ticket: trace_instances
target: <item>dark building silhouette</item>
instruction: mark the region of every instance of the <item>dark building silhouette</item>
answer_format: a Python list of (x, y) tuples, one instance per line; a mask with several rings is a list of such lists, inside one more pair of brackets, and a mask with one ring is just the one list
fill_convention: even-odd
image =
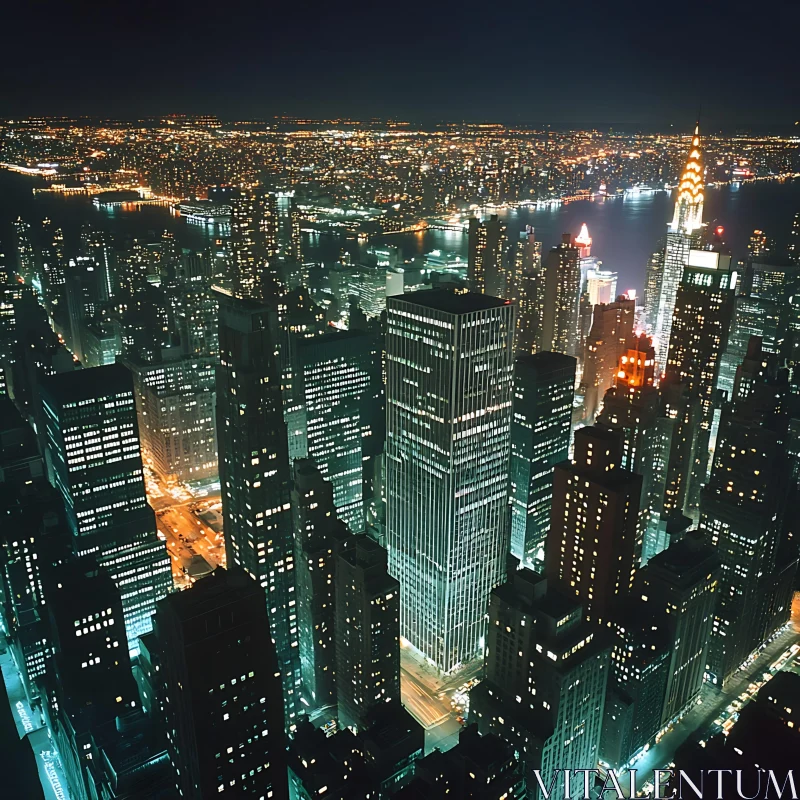
[(197, 583), (189, 590), (171, 595), (159, 603), (154, 629), (159, 666), (157, 691), (163, 702), (168, 751), (180, 797), (199, 800), (218, 796), (224, 792), (238, 798), (288, 797), (282, 690), (272, 642), (264, 588), (240, 569), (219, 569)]
[(228, 567), (240, 566), (265, 590), (271, 630), (284, 687), (284, 708), (288, 728), (292, 725), (296, 715), (300, 678), (292, 521), (290, 500), (291, 482), (286, 427), (284, 423), (280, 373), (276, 359), (275, 312), (253, 300), (233, 298), (220, 292), (220, 364), (217, 371), (216, 392), (216, 411), (220, 477), (227, 560)]
[(573, 459), (555, 466), (551, 524), (547, 541), (545, 571), (549, 582), (585, 605), (587, 619), (600, 623), (607, 622), (617, 599), (630, 593), (636, 569), (635, 555), (642, 477), (622, 468), (622, 438), (618, 432), (596, 427), (584, 427), (575, 433)]

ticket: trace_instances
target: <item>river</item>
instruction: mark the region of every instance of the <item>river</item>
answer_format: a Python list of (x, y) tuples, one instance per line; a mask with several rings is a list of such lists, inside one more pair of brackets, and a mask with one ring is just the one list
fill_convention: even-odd
[[(593, 239), (592, 254), (603, 261), (604, 267), (619, 272), (619, 291), (634, 288), (641, 296), (646, 263), (672, 215), (673, 201), (666, 192), (641, 197), (577, 201), (556, 208), (510, 209), (499, 212), (507, 223), (510, 239), (529, 224), (534, 227), (545, 251), (559, 241), (562, 233), (576, 234), (584, 221)], [(172, 231), (185, 247), (202, 247), (214, 233), (214, 228), (185, 221), (163, 206), (142, 206), (134, 210), (99, 210), (85, 197), (32, 192), (37, 179), (0, 170), (0, 246), (9, 256), (13, 243), (11, 223), (18, 215), (35, 224), (45, 216), (64, 229), (68, 254), (75, 249), (81, 224), (88, 218), (116, 235), (155, 239), (165, 228)], [(707, 189), (704, 215), (707, 222), (725, 227), (725, 240), (736, 259), (746, 258), (748, 240), (754, 228), (762, 229), (782, 246), (787, 244), (794, 214), (800, 210), (800, 180), (782, 182), (766, 181)], [(394, 235), (375, 241), (398, 246), (406, 259), (437, 248), (466, 254), (466, 236), (460, 232), (431, 230), (426, 232)], [(307, 260), (329, 262), (338, 258), (342, 246), (354, 252), (358, 246), (354, 241), (343, 242), (333, 236), (304, 234), (304, 256)]]

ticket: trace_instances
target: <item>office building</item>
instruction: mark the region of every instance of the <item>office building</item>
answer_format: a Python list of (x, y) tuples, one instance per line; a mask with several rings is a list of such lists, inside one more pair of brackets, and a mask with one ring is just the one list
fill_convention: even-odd
[(587, 271), (586, 287), (590, 307), (594, 308), (598, 304), (611, 304), (617, 296), (616, 292), (618, 279), (618, 273), (611, 271), (598, 268), (593, 268)]
[(378, 344), (374, 336), (365, 331), (348, 330), (311, 338), (298, 337), (295, 344), (297, 393), (302, 404), (301, 436), (305, 445), (297, 450), (315, 461), (324, 477), (331, 482), (337, 514), (354, 533), (365, 529), (364, 484), (363, 466), (365, 459), (363, 440), (370, 432), (370, 425), (374, 412), (370, 406), (379, 394), (380, 372)]
[(35, 249), (31, 237), (31, 225), (27, 222), (18, 217), (13, 223), (16, 240), (16, 256), (17, 264), (15, 270), (25, 283), (31, 284), (35, 282), (40, 286), (37, 290), (41, 295), (41, 282), (38, 274)]
[(415, 779), (404, 788), (392, 795), (392, 800), (438, 800), (443, 797), (456, 797), (465, 800), (521, 800), (528, 797), (523, 769), (513, 747), (500, 736), (490, 733), (481, 735), (474, 724), (459, 731), (458, 744), (446, 752), (436, 750), (416, 763)]
[(340, 725), (360, 730), (368, 726), (369, 715), (379, 705), (400, 703), (400, 628), (401, 586), (389, 573), (387, 553), (378, 543), (365, 535), (356, 535), (342, 544), (336, 566), (335, 619), (336, 683)]
[(150, 630), (156, 602), (172, 588), (170, 559), (163, 543), (157, 536), (154, 512), (147, 503), (131, 374), (123, 365), (112, 365), (56, 375), (43, 379), (40, 387), (46, 427), (48, 468), (53, 485), (62, 493), (75, 552), (80, 556), (94, 554), (99, 564), (107, 570), (120, 590), (129, 646), (134, 653), (138, 647), (138, 637)]
[(704, 172), (700, 146), (699, 127), (696, 127), (688, 159), (679, 183), (673, 218), (667, 230), (662, 272), (659, 280), (651, 280), (651, 269), (648, 274), (646, 298), (648, 305), (646, 312), (648, 320), (653, 332), (653, 342), (656, 353), (658, 379), (666, 371), (673, 321), (673, 315), (684, 268), (689, 259), (690, 251), (700, 246), (700, 235), (703, 218), (704, 188), (703, 176)]
[(580, 355), (578, 329), (581, 282), (580, 249), (572, 244), (570, 235), (565, 233), (560, 244), (550, 250), (545, 261), (543, 272), (544, 289), (543, 296), (543, 311), (537, 346), (539, 351), (551, 351), (576, 356)]
[(557, 353), (541, 352), (534, 355), (519, 356), (514, 363), (514, 395), (511, 433), (510, 478), (511, 525), (511, 553), (526, 566), (541, 564), (550, 523), (554, 466), (568, 458), (570, 440), (576, 366), (575, 358)]
[(717, 252), (690, 249), (676, 293), (666, 371), (666, 381), (684, 384), (688, 393), (699, 397), (702, 405), (702, 425), (704, 429), (710, 428), (713, 412), (713, 399), (723, 347), (727, 339), (733, 308), (736, 273), (731, 270), (731, 257)]
[(470, 714), (476, 718), (481, 733), (499, 735), (513, 746), (524, 766), (531, 797), (542, 797), (532, 771), (539, 768), (547, 786), (558, 770), (562, 771), (556, 780), (552, 796), (583, 797), (582, 781), (573, 782), (570, 793), (564, 794), (563, 770), (581, 769), (597, 764), (609, 669), (610, 643), (605, 633), (584, 620), (581, 606), (553, 587), (543, 576), (528, 569), (517, 570), (512, 561), (507, 582), (493, 590), (490, 600), (485, 679), (470, 693)]
[(345, 524), (337, 518), (330, 481), (325, 480), (316, 464), (311, 459), (297, 459), (294, 464), (294, 480), (291, 499), (294, 526), (299, 640), (303, 694), (313, 708), (336, 708), (336, 660), (335, 637), (336, 611), (336, 570), (339, 554), (350, 533)]
[(218, 570), (198, 582), (189, 590), (171, 595), (160, 603), (153, 626), (159, 662), (158, 692), (163, 699), (167, 747), (180, 797), (202, 799), (221, 796), (244, 798), (284, 798), (288, 796), (282, 690), (273, 644), (270, 640), (270, 621), (264, 589), (241, 569)]
[(643, 602), (634, 597), (617, 610), (613, 632), (614, 642), (611, 656), (609, 682), (606, 700), (600, 749), (601, 760), (615, 769), (623, 768), (649, 745), (653, 744), (661, 728), (661, 714), (670, 657), (670, 643), (667, 639), (664, 618), (651, 615)]
[[(138, 713), (138, 692), (131, 670), (120, 592), (108, 572), (98, 565), (94, 557), (88, 556), (59, 565), (48, 578), (45, 589), (55, 654), (43, 679), (42, 710), (71, 795), (80, 798), (112, 796), (111, 786), (122, 795), (126, 789), (128, 769), (139, 767), (139, 779), (146, 766), (136, 760), (138, 742), (126, 725), (129, 715)], [(128, 734), (126, 759), (109, 758), (110, 743)], [(113, 782), (107, 780), (107, 771), (116, 773)]]
[(653, 541), (663, 507), (667, 466), (673, 421), (663, 418), (659, 391), (654, 387), (655, 354), (650, 338), (643, 334), (638, 337), (633, 336), (627, 341), (625, 353), (620, 357), (613, 387), (607, 390), (603, 402), (603, 408), (596, 421), (597, 426), (619, 431), (622, 437), (622, 467), (642, 476), (639, 525), (635, 553), (635, 562), (643, 564), (660, 549)]
[(704, 535), (698, 531), (691, 531), (664, 551), (652, 558), (637, 578), (637, 595), (655, 617), (662, 618), (670, 655), (659, 725), (663, 727), (678, 719), (688, 711), (697, 699), (703, 684), (709, 645), (719, 591), (720, 566), (717, 554)]
[(337, 797), (352, 800), (366, 800), (377, 797), (391, 797), (413, 779), (415, 768), (424, 751), (424, 730), (400, 704), (379, 707), (371, 714), (369, 727), (356, 733), (347, 728), (331, 734), (305, 720), (299, 724), (289, 749), (291, 796), (304, 800), (332, 800)]
[(275, 239), (274, 252), (277, 256), (299, 262), (302, 258), (301, 247), (300, 220), (300, 213), (297, 208), (294, 191), (278, 191), (269, 194), (269, 204), (274, 219)]
[(520, 239), (517, 245), (518, 258), (521, 259), (518, 296), (517, 342), (516, 347), (517, 352), (524, 354), (537, 352), (538, 334), (544, 310), (544, 284), (542, 270), (542, 244), (535, 239), (534, 229), (528, 225), (525, 231), (520, 232)]
[(260, 220), (260, 203), (254, 195), (243, 194), (231, 201), (231, 226), (230, 247), (232, 259), (232, 291), (235, 297), (259, 300), (265, 297), (264, 286), (267, 267), (266, 253), (261, 245)]
[(491, 296), (431, 290), (390, 298), (387, 311), (387, 418), (386, 465), (387, 531), (390, 573), (399, 580), (403, 596), (401, 631), (404, 637), (445, 673), (481, 654), (485, 635), (485, 609), (491, 589), (503, 580), (509, 537), (508, 501), (515, 306)]
[(624, 353), (627, 341), (632, 336), (635, 310), (635, 301), (623, 296), (618, 297), (614, 303), (594, 305), (592, 326), (586, 341), (583, 357), (584, 364), (582, 381), (585, 387), (584, 402), (584, 413), (586, 421), (592, 423), (605, 393), (613, 384), (619, 362)]
[[(782, 603), (772, 607), (777, 587), (775, 582), (783, 567), (779, 541), (791, 473), (787, 450), (786, 419), (783, 408), (788, 387), (784, 374), (776, 373), (774, 359), (771, 368), (749, 379), (749, 392), (734, 386), (734, 403), (727, 406), (723, 412), (710, 480), (703, 490), (700, 503), (700, 528), (707, 533), (721, 561), (720, 587), (709, 657), (710, 670), (721, 684), (788, 618), (789, 609)], [(751, 360), (757, 368), (770, 361), (763, 355)], [(753, 346), (758, 349), (758, 341), (753, 339)]]
[(716, 388), (724, 393), (727, 399), (731, 399), (737, 369), (746, 355), (751, 336), (761, 337), (763, 350), (770, 353), (780, 353), (783, 343), (783, 312), (780, 304), (773, 300), (740, 293), (734, 298), (731, 322), (723, 352), (720, 357)]
[(271, 632), (284, 685), (284, 707), (288, 727), (294, 723), (300, 680), (292, 523), (290, 499), (291, 481), (286, 427), (283, 416), (282, 394), (274, 331), (277, 327), (276, 313), (252, 299), (237, 299), (220, 293), (220, 364), (217, 370), (216, 393), (216, 412), (220, 477), (227, 562), (229, 567), (239, 566), (266, 591)]
[(794, 216), (790, 233), (790, 241), (788, 250), (790, 259), (793, 264), (800, 264), (800, 211), (797, 211)]
[(468, 236), (468, 279), (471, 290), (476, 293), (505, 297), (506, 287), (504, 277), (506, 252), (508, 245), (508, 241), (506, 225), (494, 214), (482, 221), (474, 217), (469, 219)]
[(84, 322), (80, 329), (80, 336), (84, 366), (90, 368), (114, 364), (118, 356), (122, 354), (121, 330), (118, 324), (108, 323), (90, 323)]
[(209, 358), (181, 357), (180, 353), (170, 354), (157, 364), (148, 364), (131, 358), (123, 361), (133, 375), (142, 448), (149, 457), (160, 478), (167, 483), (199, 483), (215, 479), (218, 475), (215, 407), (215, 374), (213, 361)]
[(89, 713), (94, 723), (113, 719), (138, 700), (127, 644), (123, 608), (119, 590), (107, 570), (99, 566), (93, 555), (60, 564), (49, 574), (45, 590), (50, 617), (59, 689), (68, 714)]
[(584, 605), (587, 620), (604, 624), (610, 619), (613, 606), (632, 589), (636, 566), (635, 555), (642, 477), (621, 467), (622, 437), (618, 432), (594, 427), (584, 427), (575, 432), (573, 458), (555, 466), (551, 520), (545, 555), (545, 572), (550, 582)]

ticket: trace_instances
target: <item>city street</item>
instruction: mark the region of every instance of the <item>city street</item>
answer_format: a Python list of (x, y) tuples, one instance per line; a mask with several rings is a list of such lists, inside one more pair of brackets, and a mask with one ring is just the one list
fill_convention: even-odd
[(206, 514), (211, 518), (221, 509), (219, 491), (204, 491), (193, 494), (185, 487), (180, 485), (168, 487), (160, 479), (150, 464), (147, 455), (143, 453), (146, 487), (149, 503), (156, 513), (158, 531), (165, 541), (172, 563), (173, 581), (176, 587), (183, 589), (188, 588), (205, 569), (203, 563), (194, 558), (199, 555), (212, 570), (218, 566), (225, 566), (225, 552), (221, 524), (216, 529), (200, 515)]
[(425, 753), (430, 753), (435, 749), (448, 750), (456, 744), (462, 726), (457, 718), (465, 715), (465, 711), (454, 708), (452, 704), (454, 695), (468, 682), (477, 678), (483, 668), (480, 661), (473, 662), (449, 677), (442, 678), (434, 667), (424, 661), (416, 651), (401, 639), (401, 697), (405, 707), (425, 729)]
[(792, 621), (787, 629), (766, 648), (755, 661), (733, 676), (722, 689), (708, 685), (703, 686), (699, 703), (672, 729), (663, 736), (660, 741), (641, 757), (634, 765), (638, 773), (638, 786), (642, 786), (653, 778), (653, 769), (666, 768), (673, 759), (678, 748), (691, 737), (696, 734), (703, 738), (709, 738), (715, 720), (738, 698), (746, 693), (748, 702), (754, 697), (770, 666), (778, 662), (781, 669), (793, 668), (797, 662), (796, 645), (800, 644), (800, 634), (798, 623), (800, 604), (796, 596), (793, 606)]

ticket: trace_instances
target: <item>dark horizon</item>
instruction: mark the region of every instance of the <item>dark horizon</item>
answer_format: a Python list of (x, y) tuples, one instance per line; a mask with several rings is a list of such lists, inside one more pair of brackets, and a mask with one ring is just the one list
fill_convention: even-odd
[[(46, 0), (32, 8), (15, 8), (17, 30), (36, 29), (46, 20), (53, 40), (33, 51), (27, 36), (8, 37), (0, 116), (8, 118), (48, 115), (124, 117), (177, 113), (211, 114), (230, 119), (288, 115), (320, 119), (373, 117), (424, 120), (559, 121), (567, 127), (588, 120), (612, 120), (615, 126), (689, 130), (700, 112), (706, 130), (758, 127), (788, 130), (797, 120), (798, 94), (791, 37), (798, 23), (798, 8), (766, 3), (755, 12), (749, 4), (712, 2), (683, 14), (661, 14), (633, 3), (619, 3), (613, 13), (601, 14), (592, 3), (573, 3), (566, 18), (559, 7), (538, 8), (515, 0), (498, 9), (475, 3), (460, 4), (458, 11), (429, 5), (422, 16), (357, 2), (345, 9), (309, 3), (273, 8), (235, 0), (224, 6), (201, 2), (163, 6), (140, 4), (136, 12), (114, 7), (99, 15), (86, 3), (67, 6)], [(763, 47), (769, 58), (756, 57)]]

